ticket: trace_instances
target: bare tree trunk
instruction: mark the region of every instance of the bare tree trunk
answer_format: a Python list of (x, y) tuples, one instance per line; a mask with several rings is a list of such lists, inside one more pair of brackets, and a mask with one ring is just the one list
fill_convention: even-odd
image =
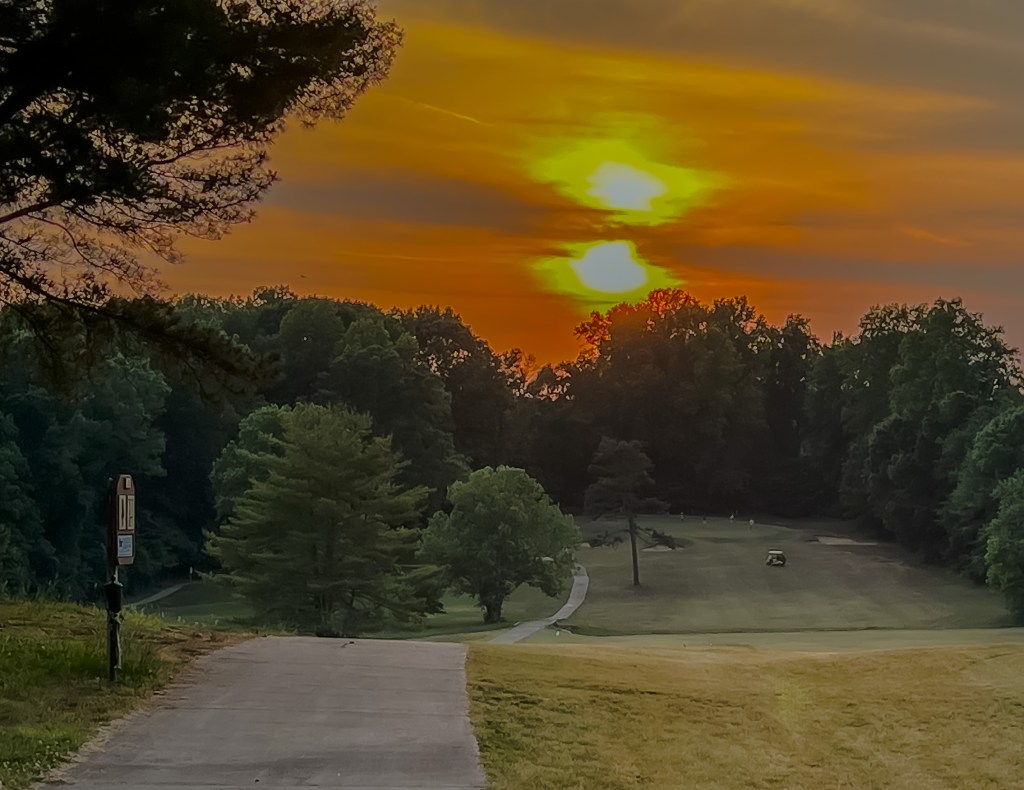
[(637, 528), (634, 514), (629, 514), (629, 532), (631, 545), (633, 577), (633, 586), (640, 586), (640, 582), (638, 560), (637, 537)]
[(500, 622), (502, 618), (501, 614), (503, 601), (493, 599), (485, 602), (485, 613), (484, 620), (485, 624), (492, 624)]

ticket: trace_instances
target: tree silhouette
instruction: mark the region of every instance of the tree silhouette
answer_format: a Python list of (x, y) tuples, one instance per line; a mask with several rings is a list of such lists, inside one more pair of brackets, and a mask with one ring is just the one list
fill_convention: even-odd
[(633, 586), (640, 586), (637, 539), (641, 531), (637, 523), (637, 516), (642, 513), (660, 512), (666, 508), (665, 503), (655, 498), (645, 496), (645, 492), (652, 488), (654, 483), (650, 473), (653, 465), (639, 441), (624, 441), (603, 437), (595, 454), (588, 471), (596, 479), (585, 491), (584, 506), (587, 513), (597, 518), (608, 515), (624, 517), (627, 522), (632, 554)]
[(368, 87), (386, 76), (401, 34), (393, 24), (379, 22), (365, 0), (179, 0), (171, 4), (154, 0), (55, 0), (43, 3), (0, 4), (0, 303), (41, 301), (101, 312), (115, 284), (149, 296), (160, 289), (142, 256), (153, 254), (175, 262), (175, 239), (182, 235), (213, 239), (252, 216), (254, 204), (277, 177), (267, 163), (269, 147), (290, 118), (307, 124), (341, 117)]

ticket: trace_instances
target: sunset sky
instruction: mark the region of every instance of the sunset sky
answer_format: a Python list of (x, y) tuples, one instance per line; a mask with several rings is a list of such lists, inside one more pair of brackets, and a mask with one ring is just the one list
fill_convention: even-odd
[(261, 285), (287, 284), (299, 293), (365, 300), (384, 306), (450, 305), (498, 351), (517, 346), (546, 362), (576, 356), (572, 327), (588, 313), (665, 286), (680, 286), (704, 301), (743, 293), (774, 322), (802, 312), (822, 339), (851, 329), (871, 304), (962, 296), (969, 308), (1006, 327), (1011, 344), (1024, 345), (1024, 4), (1010, 0), (381, 0), (380, 15), (398, 19), (406, 39), (389, 81), (371, 90), (342, 123), (288, 131), (273, 152), (280, 176), (255, 221), (219, 241), (186, 243), (187, 262), (162, 273), (173, 290), (242, 295)]

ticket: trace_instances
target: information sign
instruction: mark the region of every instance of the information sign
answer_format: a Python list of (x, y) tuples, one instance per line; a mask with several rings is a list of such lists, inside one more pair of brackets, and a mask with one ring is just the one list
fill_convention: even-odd
[(122, 566), (133, 564), (136, 552), (136, 490), (131, 475), (120, 475), (112, 484), (111, 497), (111, 522), (109, 526), (108, 548), (111, 565)]

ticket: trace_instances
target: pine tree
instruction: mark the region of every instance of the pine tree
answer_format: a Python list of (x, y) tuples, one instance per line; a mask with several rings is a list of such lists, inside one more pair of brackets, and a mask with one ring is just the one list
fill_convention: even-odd
[(233, 514), (218, 535), (210, 535), (209, 552), (221, 562), (226, 580), (251, 602), (262, 619), (325, 635), (350, 636), (386, 622), (409, 622), (438, 607), (434, 588), (429, 584), (430, 574), (413, 567), (420, 534), (407, 526), (415, 522), (426, 491), (420, 488), (403, 489), (395, 480), (404, 465), (386, 439), (372, 435), (370, 418), (341, 408), (305, 404), (281, 408), (282, 438), (268, 438), (274, 448), (258, 456), (267, 472), (236, 500)]

